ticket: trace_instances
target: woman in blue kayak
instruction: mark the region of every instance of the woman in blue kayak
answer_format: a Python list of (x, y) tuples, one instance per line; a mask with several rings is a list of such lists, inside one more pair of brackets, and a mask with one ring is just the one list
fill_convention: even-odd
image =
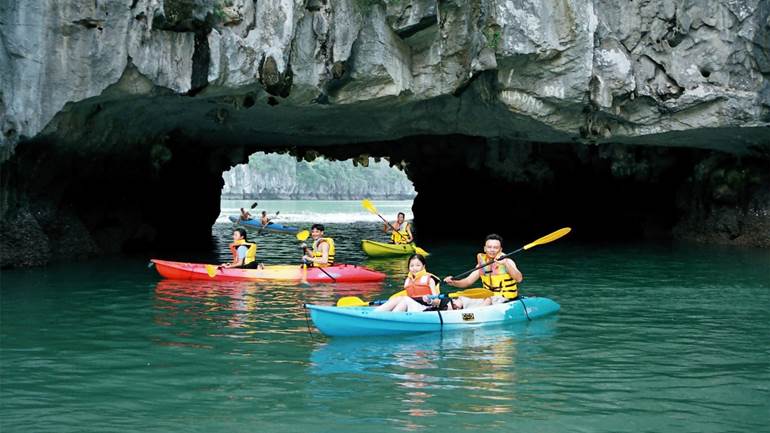
[(408, 264), (409, 272), (404, 283), (405, 296), (397, 296), (390, 299), (385, 303), (377, 307), (374, 311), (413, 312), (419, 312), (428, 309), (434, 309), (440, 304), (440, 300), (433, 297), (440, 294), (439, 284), (441, 279), (426, 271), (426, 260), (422, 255), (414, 254), (409, 257)]

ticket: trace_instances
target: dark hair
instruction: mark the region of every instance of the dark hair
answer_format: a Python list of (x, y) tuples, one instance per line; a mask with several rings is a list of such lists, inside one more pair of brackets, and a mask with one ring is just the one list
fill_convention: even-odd
[(260, 212), (263, 214), (261, 215), (266, 215), (267, 211), (262, 210), (264, 211)]
[(318, 230), (323, 232), (324, 230), (325, 232), (325, 228), (323, 224), (314, 224), (311, 226), (311, 230), (317, 229)]
[(414, 254), (410, 256), (407, 262), (408, 266), (410, 264), (413, 259), (418, 259), (423, 265), (424, 267), (426, 264), (426, 260), (424, 256), (419, 254)]
[(490, 234), (485, 238), (485, 242), (491, 240), (496, 240), (500, 242), (500, 243), (502, 247), (503, 242), (503, 238), (499, 235), (495, 234)]
[(404, 216), (405, 219), (405, 214), (402, 212), (400, 212), (396, 215), (399, 216)]
[(247, 233), (245, 229), (243, 228), (237, 228), (232, 231), (240, 233), (241, 236), (243, 240), (247, 240)]

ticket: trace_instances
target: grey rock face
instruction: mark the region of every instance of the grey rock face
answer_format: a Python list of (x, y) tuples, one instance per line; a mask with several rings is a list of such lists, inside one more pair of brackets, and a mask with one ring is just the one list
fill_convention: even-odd
[(53, 0), (43, 0), (33, 2), (3, 2), (0, 6), (0, 38), (2, 42), (0, 53), (0, 91), (3, 106), (1, 143), (9, 147), (21, 137), (33, 137), (68, 103), (99, 95), (109, 86), (117, 82), (131, 63), (155, 85), (181, 93), (190, 90), (194, 33), (152, 29), (152, 16), (162, 12), (162, 5), (155, 1), (115, 2), (61, 2)]
[[(669, 0), (617, 2), (605, 0), (520, 1), (412, 1), (338, 0), (254, 2), (249, 0), (136, 0), (131, 2), (47, 1), (3, 3), (0, 7), (1, 138), (7, 158), (19, 138), (36, 136), (65, 105), (100, 95), (132, 66), (155, 86), (181, 94), (194, 88), (206, 88), (208, 93), (251, 91), (255, 85), (281, 97), (293, 94), (289, 104), (302, 106), (314, 102), (350, 106), (397, 97), (396, 108), (429, 101), (439, 114), (462, 113), (458, 117), (416, 127), (420, 132), (516, 137), (540, 141), (609, 141), (662, 144), (656, 134), (709, 128), (767, 127), (770, 116), (770, 59), (768, 43), (770, 6), (761, 0)], [(702, 147), (716, 147), (739, 153), (767, 136), (766, 130), (741, 134), (729, 143), (702, 143)], [(485, 102), (471, 108), (480, 115), (466, 115), (456, 100), (447, 107), (441, 97), (458, 94), (469, 88)], [(473, 79), (486, 70), (496, 75), (488, 85), (472, 85)], [(399, 119), (408, 133), (410, 121), (421, 122), (407, 112)], [(205, 79), (194, 87), (192, 82), (196, 67)]]
[[(260, 150), (358, 157), (364, 154), (393, 157), (402, 152), (419, 195), (416, 207), (430, 220), (434, 197), (449, 193), (444, 182), (462, 172), (457, 187), (481, 173), (486, 181), (528, 185), (534, 191), (550, 181), (555, 192), (572, 181), (559, 180), (559, 170), (590, 170), (607, 162), (600, 157), (584, 159), (598, 148), (665, 148), (684, 178), (708, 151), (727, 153), (726, 166), (750, 159), (751, 173), (760, 173), (770, 155), (770, 3), (766, 0), (508, 0), (284, 0), (266, 1), (240, 0), (0, 1), (0, 222), (7, 233), (31, 217), (38, 222), (31, 234), (48, 236), (52, 256), (73, 246), (62, 226), (48, 225), (38, 215), (61, 220), (92, 235), (80, 252), (153, 244), (170, 228), (149, 209), (172, 213), (183, 201), (198, 200), (202, 208), (185, 228), (194, 240), (205, 239), (216, 215), (222, 172)], [(709, 178), (714, 191), (693, 186), (697, 200), (683, 200), (682, 238), (700, 226), (723, 225), (723, 239), (746, 239), (747, 227), (767, 227), (767, 178), (736, 183), (720, 182), (719, 166)], [(607, 182), (656, 164), (630, 158), (602, 172)], [(109, 213), (75, 199), (84, 191), (104, 195), (119, 192)], [(739, 199), (700, 209), (703, 201), (718, 201), (733, 193)], [(26, 257), (8, 263), (43, 263), (48, 258)], [(4, 235), (2, 245), (17, 245), (23, 237)], [(685, 179), (673, 176), (676, 189)], [(569, 155), (558, 153), (568, 143)], [(587, 189), (603, 186), (586, 182)]]

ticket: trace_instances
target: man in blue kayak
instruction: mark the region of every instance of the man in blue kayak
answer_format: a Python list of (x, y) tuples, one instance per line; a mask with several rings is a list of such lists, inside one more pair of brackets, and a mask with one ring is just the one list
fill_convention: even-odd
[(261, 223), (263, 227), (263, 228), (268, 225), (272, 223), (271, 220), (267, 215), (267, 211), (264, 211), (264, 209), (261, 213)]
[(479, 253), (476, 258), (477, 266), (482, 267), (474, 271), (466, 277), (460, 280), (454, 280), (452, 276), (446, 277), (443, 281), (454, 287), (461, 288), (467, 288), (480, 279), (484, 288), (488, 289), (494, 293), (493, 297), (481, 299), (472, 299), (468, 302), (477, 305), (465, 305), (466, 308), (478, 305), (488, 305), (510, 301), (518, 298), (518, 289), (517, 284), (523, 280), (523, 276), (511, 258), (500, 259), (504, 254), (502, 250), (502, 237), (492, 233), (486, 237), (484, 247), (484, 253)]
[(240, 212), (239, 221), (247, 221), (252, 219), (252, 217), (250, 213), (243, 208), (240, 208)]

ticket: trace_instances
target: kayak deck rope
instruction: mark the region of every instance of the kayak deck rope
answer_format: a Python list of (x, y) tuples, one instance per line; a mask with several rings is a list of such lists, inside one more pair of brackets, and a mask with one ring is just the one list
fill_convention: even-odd
[(520, 297), (519, 300), (521, 303), (522, 304), (525, 315), (528, 321), (530, 321), (532, 320), (529, 315), (527, 309), (526, 305), (523, 300), (523, 297)]
[(307, 305), (303, 303), (302, 306), (306, 320), (307, 327), (309, 336), (310, 336), (311, 340), (314, 340), (314, 338), (310, 324), (310, 322), (308, 314), (308, 310)]

